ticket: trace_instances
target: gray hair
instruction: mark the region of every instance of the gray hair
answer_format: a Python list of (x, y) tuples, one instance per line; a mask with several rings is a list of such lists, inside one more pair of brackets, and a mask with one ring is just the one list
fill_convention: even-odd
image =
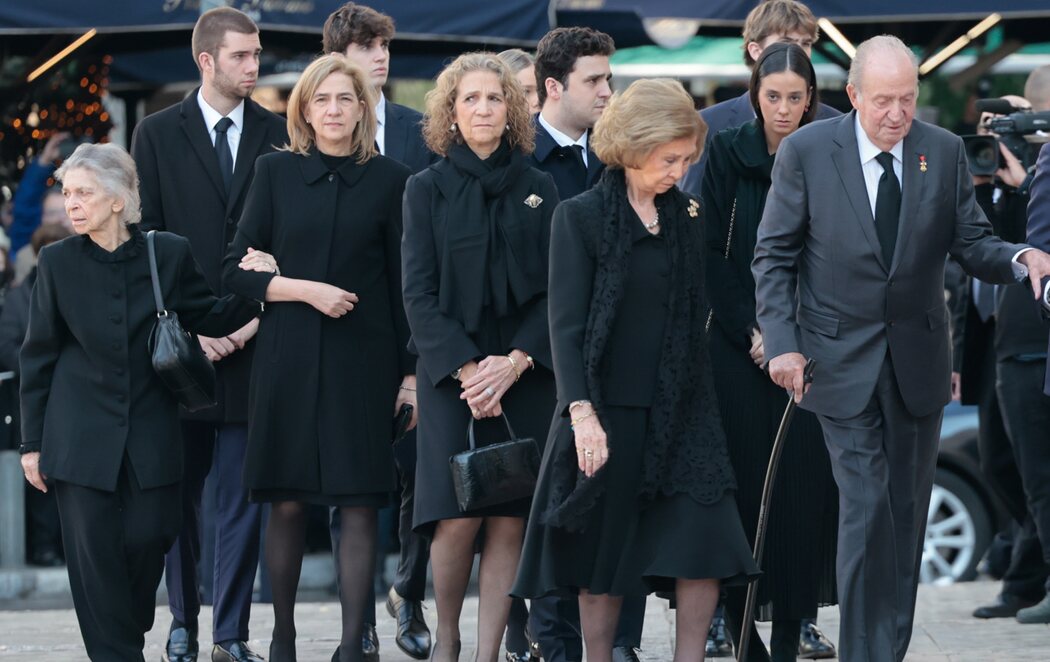
[(897, 37), (890, 35), (879, 35), (864, 41), (857, 48), (848, 73), (847, 83), (855, 88), (859, 94), (861, 90), (861, 84), (862, 72), (872, 57), (878, 55), (884, 56), (894, 54), (904, 56), (913, 66), (916, 70), (916, 84), (918, 84), (918, 59), (908, 46)]
[(112, 144), (81, 144), (62, 164), (55, 173), (55, 178), (61, 181), (66, 173), (75, 169), (83, 169), (92, 173), (106, 193), (124, 201), (124, 206), (120, 220), (127, 225), (141, 221), (141, 207), (139, 191), (139, 181), (135, 163), (130, 155), (122, 148)]
[(1024, 91), (1024, 97), (1032, 104), (1032, 109), (1036, 112), (1041, 112), (1050, 110), (1050, 65), (1043, 65), (1033, 70), (1029, 75), (1026, 81)]
[(531, 66), (534, 66), (534, 58), (528, 53), (523, 50), (514, 48), (502, 51), (496, 56), (500, 59), (510, 68), (511, 72), (515, 74)]

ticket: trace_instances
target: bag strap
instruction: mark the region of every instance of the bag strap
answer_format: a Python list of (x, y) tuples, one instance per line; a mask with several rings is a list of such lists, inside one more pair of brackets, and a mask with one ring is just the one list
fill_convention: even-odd
[(155, 231), (151, 230), (146, 233), (146, 237), (151, 279), (152, 287), (158, 316), (166, 316), (167, 312), (163, 300), (159, 279), (156, 256), (155, 241)]
[[(476, 449), (476, 444), (474, 430), (475, 419), (471, 417), (468, 427), (468, 431), (467, 433), (469, 447), (471, 451)], [(502, 413), (501, 416), (511, 440), (517, 439), (517, 437), (513, 430), (505, 413)]]
[[(731, 211), (730, 221), (727, 236), (727, 238), (722, 258), (727, 260), (729, 256), (734, 227), (735, 227), (735, 218), (737, 201), (734, 195)], [(709, 308), (708, 314), (705, 325), (705, 332), (709, 332), (713, 321), (713, 308)]]

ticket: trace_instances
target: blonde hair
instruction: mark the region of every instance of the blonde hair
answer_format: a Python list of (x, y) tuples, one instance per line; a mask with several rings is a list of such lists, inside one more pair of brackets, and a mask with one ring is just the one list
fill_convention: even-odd
[(344, 74), (350, 78), (359, 101), (363, 105), (361, 118), (354, 129), (351, 138), (351, 154), (356, 154), (358, 163), (364, 163), (378, 154), (375, 147), (376, 129), (375, 94), (365, 72), (341, 54), (335, 53), (318, 57), (306, 68), (292, 90), (287, 107), (287, 127), (289, 142), (283, 149), (305, 156), (316, 142), (314, 130), (306, 120), (305, 108), (325, 79), (334, 74)]
[(678, 81), (667, 79), (640, 79), (631, 84), (623, 93), (615, 93), (595, 126), (590, 141), (591, 148), (602, 162), (611, 167), (638, 167), (657, 146), (685, 138), (694, 138), (696, 147), (692, 160), (696, 160), (701, 154), (708, 128), (695, 109), (692, 98)]
[(475, 52), (459, 56), (439, 74), (434, 88), (426, 94), (425, 102), (426, 108), (423, 120), (423, 136), (429, 149), (439, 155), (445, 156), (453, 141), (462, 142), (461, 133), (451, 130), (455, 119), (455, 103), (459, 85), (464, 76), (475, 71), (489, 71), (496, 74), (503, 90), (507, 112), (507, 127), (504, 134), (510, 146), (528, 154), (534, 150), (534, 128), (524, 93), (511, 70), (497, 55), (487, 52)]
[(120, 220), (125, 224), (138, 223), (141, 219), (141, 207), (139, 191), (139, 180), (135, 163), (131, 156), (122, 148), (113, 144), (81, 144), (62, 164), (55, 173), (56, 180), (62, 181), (67, 173), (73, 170), (82, 169), (91, 173), (97, 180), (101, 189), (107, 194), (123, 201), (124, 206), (120, 214)]

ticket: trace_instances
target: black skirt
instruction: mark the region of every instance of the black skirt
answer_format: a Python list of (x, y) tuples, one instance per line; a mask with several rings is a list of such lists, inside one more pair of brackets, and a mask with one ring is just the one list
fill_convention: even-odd
[(333, 507), (361, 507), (382, 508), (392, 504), (392, 493), (373, 493), (338, 495), (286, 489), (263, 489), (249, 491), (249, 500), (258, 503), (271, 503), (285, 501), (291, 501)]
[(521, 597), (536, 598), (565, 590), (576, 592), (583, 588), (594, 594), (629, 595), (674, 591), (675, 579), (720, 579), (725, 585), (742, 584), (758, 574), (734, 502), (729, 493), (714, 504), (701, 504), (684, 494), (657, 499), (642, 510), (638, 498), (649, 409), (630, 407), (607, 407), (603, 414), (609, 446), (609, 460), (605, 468), (607, 487), (592, 511), (590, 523), (577, 533), (551, 527), (540, 522), (549, 492), (546, 467), (551, 457), (567, 444), (574, 444), (573, 434), (566, 418), (555, 419), (526, 533), (518, 574), (512, 593)]

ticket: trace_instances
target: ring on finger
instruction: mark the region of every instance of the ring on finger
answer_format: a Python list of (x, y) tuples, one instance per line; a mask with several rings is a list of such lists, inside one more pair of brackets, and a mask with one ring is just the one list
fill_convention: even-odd
[(588, 449), (584, 451), (585, 456), (590, 459), (591, 458), (592, 458), (594, 454), (592, 450)]
[(491, 386), (487, 386), (484, 390), (484, 393), (490, 397), (492, 397), (496, 394), (494, 390)]

